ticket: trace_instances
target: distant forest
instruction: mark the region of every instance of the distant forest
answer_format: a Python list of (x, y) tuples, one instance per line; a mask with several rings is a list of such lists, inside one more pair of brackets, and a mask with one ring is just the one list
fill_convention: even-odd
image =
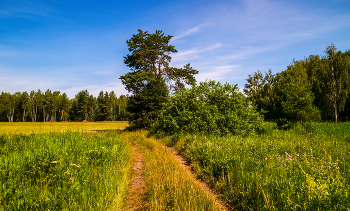
[(96, 99), (92, 94), (91, 96), (87, 90), (80, 91), (73, 99), (69, 99), (66, 94), (59, 91), (52, 91), (49, 89), (44, 92), (39, 91), (23, 92), (24, 93), (17, 92), (13, 94), (2, 92), (0, 96), (0, 121), (7, 122), (48, 122), (71, 121), (117, 121), (128, 120), (128, 114), (126, 110), (128, 98), (128, 96), (122, 95), (117, 97), (112, 90), (110, 93), (101, 91)]
[[(264, 116), (265, 120), (275, 121), (284, 119), (288, 121), (293, 118), (296, 121), (350, 121), (350, 99), (349, 95), (350, 87), (350, 51), (341, 52), (336, 50), (333, 44), (326, 47), (325, 56), (315, 55), (311, 55), (303, 60), (298, 61), (294, 61), (282, 72), (273, 75), (270, 70), (264, 74), (258, 71), (248, 77), (244, 90), (245, 97), (249, 101), (254, 108)], [(87, 90), (80, 91), (73, 99), (68, 99), (67, 95), (58, 91), (53, 91), (49, 90), (45, 91), (17, 92), (13, 94), (2, 92), (0, 96), (0, 121), (15, 122), (23, 122), (30, 121), (34, 122), (77, 121), (113, 121), (130, 120), (131, 112), (128, 112), (128, 104), (135, 102), (128, 96), (122, 95), (117, 97), (112, 90), (110, 93), (101, 91), (98, 97), (91, 96)]]

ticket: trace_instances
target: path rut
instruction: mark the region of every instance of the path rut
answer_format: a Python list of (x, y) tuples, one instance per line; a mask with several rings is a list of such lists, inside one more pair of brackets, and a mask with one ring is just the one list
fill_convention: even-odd
[(147, 210), (147, 206), (146, 199), (145, 200), (147, 189), (146, 191), (146, 186), (143, 174), (144, 170), (144, 159), (141, 150), (138, 146), (132, 145), (131, 149), (132, 149), (133, 158), (132, 171), (131, 183), (128, 194), (125, 210), (130, 211), (140, 211)]

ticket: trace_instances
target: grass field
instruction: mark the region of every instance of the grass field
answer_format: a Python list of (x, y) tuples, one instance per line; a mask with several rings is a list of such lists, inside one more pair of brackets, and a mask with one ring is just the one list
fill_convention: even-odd
[(223, 195), (223, 199), (238, 210), (350, 210), (350, 123), (316, 123), (298, 127), (289, 131), (281, 131), (274, 129), (273, 124), (269, 124), (263, 134), (249, 137), (210, 137), (185, 135), (176, 139), (162, 139), (168, 144), (173, 145), (190, 159), (196, 165), (196, 169), (204, 179)]
[[(126, 122), (70, 123), (0, 123), (0, 210), (123, 210), (130, 178), (131, 154), (130, 143), (141, 147), (145, 161), (144, 173), (147, 189), (147, 203), (150, 210), (213, 210), (217, 209), (211, 197), (201, 190), (178, 164), (173, 156), (156, 139), (147, 137), (147, 131), (129, 132), (117, 132), (127, 126)], [(300, 126), (288, 131), (276, 130), (273, 123), (268, 123), (261, 135), (223, 137), (191, 135), (183, 135), (171, 138), (167, 137), (160, 140), (165, 143), (173, 146), (192, 161), (198, 174), (219, 193), (219, 197), (236, 210), (350, 210), (350, 123), (317, 123)]]
[(130, 182), (131, 162), (132, 158), (130, 144), (136, 145), (142, 148), (145, 161), (144, 173), (147, 189), (147, 198), (145, 202), (150, 210), (217, 210), (214, 201), (208, 194), (203, 192), (190, 176), (181, 168), (171, 153), (167, 151), (161, 143), (151, 138), (147, 138), (147, 131), (118, 133), (117, 129), (122, 129), (128, 124), (124, 122), (103, 122), (101, 123), (1, 123), (0, 146), (0, 210), (124, 210)]
[(125, 129), (128, 125), (128, 121), (118, 121), (114, 122), (89, 122), (85, 123), (79, 122), (24, 122), (0, 122), (0, 134), (16, 134), (20, 133), (27, 134), (34, 133), (57, 132), (65, 132), (69, 131), (76, 132), (93, 133), (101, 131), (110, 130), (120, 130)]
[(88, 136), (80, 132), (34, 134), (24, 135), (0, 135), (0, 210), (120, 210), (123, 206), (125, 196), (127, 190), (130, 152), (126, 142), (118, 138), (118, 132), (110, 131)]

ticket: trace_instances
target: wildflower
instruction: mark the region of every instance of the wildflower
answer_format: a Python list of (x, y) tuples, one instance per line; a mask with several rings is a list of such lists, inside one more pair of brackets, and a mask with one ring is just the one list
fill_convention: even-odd
[(340, 168), (336, 167), (337, 170)]
[[(286, 152), (284, 153), (288, 155), (288, 153)], [(350, 152), (349, 151), (349, 153), (350, 153)]]
[(330, 162), (327, 163), (330, 164)]
[(313, 159), (315, 159), (314, 156)]
[(250, 160), (250, 157), (249, 158)]
[(299, 156), (299, 154), (296, 155)]
[(57, 163), (57, 161), (53, 161), (50, 163)]
[(264, 159), (267, 160), (267, 158)]
[(305, 153), (304, 156), (307, 156)]

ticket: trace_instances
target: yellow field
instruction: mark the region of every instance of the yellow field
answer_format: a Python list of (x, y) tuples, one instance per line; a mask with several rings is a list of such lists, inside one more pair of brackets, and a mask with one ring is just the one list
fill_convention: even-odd
[(115, 121), (113, 122), (90, 122), (86, 123), (78, 122), (23, 122), (0, 122), (0, 134), (17, 134), (21, 133), (26, 134), (35, 133), (56, 132), (77, 131), (81, 131), (85, 133), (93, 133), (99, 131), (108, 130), (125, 129), (128, 125), (128, 121)]

